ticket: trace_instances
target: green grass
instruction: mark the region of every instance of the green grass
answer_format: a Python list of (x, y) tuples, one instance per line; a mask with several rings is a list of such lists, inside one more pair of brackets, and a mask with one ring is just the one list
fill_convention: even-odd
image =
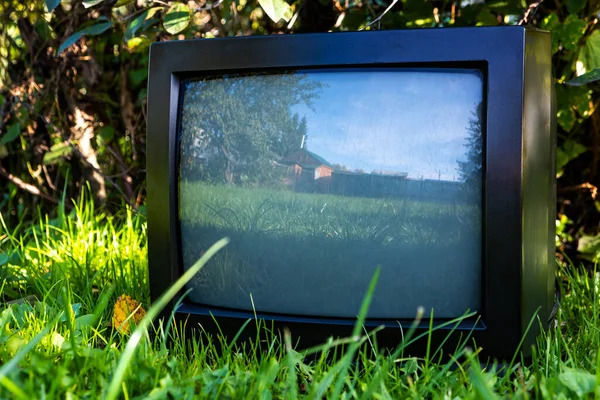
[[(575, 268), (560, 270), (564, 285), (563, 301), (555, 328), (539, 337), (539, 347), (528, 365), (516, 364), (510, 367), (513, 374), (498, 374), (493, 364), (481, 368), (476, 354), (464, 347), (459, 349), (454, 363), (440, 363), (433, 349), (426, 358), (410, 358), (401, 352), (377, 354), (370, 336), (357, 324), (352, 338), (324, 343), (311, 362), (293, 348), (294, 332), (286, 332), (281, 336), (269, 333), (268, 325), (262, 324), (268, 343), (253, 342), (244, 347), (238, 346), (233, 338), (212, 337), (204, 333), (189, 337), (178, 325), (170, 328), (171, 345), (167, 346), (160, 328), (147, 325), (157, 308), (148, 309), (148, 289), (145, 218), (128, 210), (118, 217), (108, 217), (96, 212), (84, 198), (73, 213), (51, 220), (41, 216), (35, 225), (0, 229), (0, 398), (152, 398), (156, 399), (179, 398), (414, 398), (549, 398), (600, 397), (600, 336), (599, 305), (600, 274), (582, 272)], [(113, 303), (120, 294), (127, 294), (142, 302), (148, 312), (147, 317), (130, 336), (119, 334), (109, 325)], [(371, 299), (369, 291), (358, 314), (363, 319)], [(332, 361), (327, 356), (340, 351), (342, 341), (346, 350)], [(158, 335), (146, 336), (147, 329), (158, 329)], [(230, 350), (220, 354), (218, 345)], [(194, 266), (202, 268), (205, 258)]]
[[(413, 318), (418, 306), (426, 307), (426, 315), (433, 307), (438, 317), (451, 318), (467, 309), (479, 309), (481, 297), (471, 288), (480, 287), (481, 209), (475, 205), (397, 198), (364, 198), (327, 194), (296, 193), (291, 190), (217, 185), (200, 182), (183, 182), (180, 197), (182, 220), (183, 263), (186, 268), (193, 264), (205, 249), (224, 236), (232, 240), (225, 250), (218, 253), (190, 284), (194, 290), (190, 295), (194, 301), (212, 304), (225, 304), (232, 308), (251, 310), (250, 293), (261, 310), (276, 312), (291, 311), (313, 315), (355, 316), (368, 282), (379, 265), (382, 277), (370, 311), (372, 318)], [(425, 299), (416, 289), (420, 285), (428, 285), (429, 298)], [(460, 296), (461, 301), (448, 305), (446, 298)], [(444, 284), (448, 279), (458, 279), (458, 284), (451, 286)], [(396, 296), (398, 292), (406, 293), (405, 300)]]
[(432, 202), (421, 200), (397, 198), (364, 198), (327, 194), (296, 193), (291, 190), (237, 187), (222, 185), (213, 185), (198, 181), (181, 183), (180, 199), (182, 219), (194, 225), (210, 226), (221, 229), (299, 238), (315, 236), (341, 240), (370, 240), (389, 246), (399, 242), (406, 244), (433, 244), (456, 245), (460, 240), (460, 235), (467, 227), (478, 231), (481, 223), (481, 209), (469, 204)]

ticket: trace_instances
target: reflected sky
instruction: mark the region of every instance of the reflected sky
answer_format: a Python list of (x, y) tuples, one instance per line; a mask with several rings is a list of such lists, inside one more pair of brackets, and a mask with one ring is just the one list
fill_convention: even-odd
[(308, 124), (308, 149), (332, 163), (341, 164), (351, 170), (359, 169), (365, 171), (407, 172), (410, 179), (422, 179), (458, 180), (457, 160), (465, 160), (467, 128), (478, 103), (482, 101), (483, 83), (481, 73), (475, 70), (415, 70), (390, 70), (334, 71), (310, 72), (309, 77), (325, 84), (313, 104), (313, 110), (304, 105), (294, 106), (293, 111), (306, 116)]

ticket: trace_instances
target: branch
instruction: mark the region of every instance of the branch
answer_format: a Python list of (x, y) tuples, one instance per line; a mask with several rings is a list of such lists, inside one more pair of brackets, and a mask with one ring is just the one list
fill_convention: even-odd
[(523, 16), (517, 25), (521, 25), (526, 24), (529, 22), (529, 17), (534, 16), (537, 11), (537, 10), (541, 4), (542, 4), (543, 0), (539, 0), (534, 2), (529, 5)]
[(211, 10), (215, 8), (220, 6), (223, 2), (225, 0), (219, 0), (215, 2), (198, 8), (196, 8), (192, 11), (197, 12), (206, 11)]
[(222, 17), (221, 19), (220, 10), (215, 6), (211, 6), (210, 10), (210, 14), (214, 22), (214, 23), (220, 32), (220, 36), (227, 36), (228, 32), (225, 28), (224, 24), (221, 21)]
[(597, 187), (593, 185), (588, 182), (579, 185), (573, 186), (572, 186), (560, 189), (558, 193), (563, 193), (576, 191), (585, 190), (589, 190), (591, 196), (593, 200), (596, 200), (596, 198), (598, 194), (598, 187)]
[(147, 11), (148, 8), (142, 8), (122, 18), (117, 17), (117, 18), (119, 21), (120, 22), (126, 22), (131, 19), (140, 15), (144, 12)]
[(107, 176), (108, 179), (113, 178), (119, 178), (122, 180), (126, 194), (126, 200), (129, 204), (133, 198), (133, 189), (132, 187), (133, 179), (128, 173), (134, 169), (134, 166), (127, 166), (123, 160), (122, 154), (119, 146), (113, 145), (115, 149), (113, 149), (110, 145), (104, 146), (113, 156), (117, 163), (118, 168), (120, 168), (121, 172), (112, 176)]
[(40, 189), (33, 185), (27, 183), (23, 181), (19, 178), (10, 173), (0, 164), (0, 175), (14, 184), (20, 189), (28, 192), (34, 195), (42, 198), (46, 200), (55, 204), (59, 204), (58, 200), (42, 192)]
[[(73, 152), (78, 156), (81, 163), (86, 166), (91, 170), (103, 178), (103, 180), (111, 184), (121, 195), (130, 206), (132, 204), (132, 200), (115, 181), (108, 176), (103, 173), (101, 169), (97, 166), (89, 162), (87, 159), (80, 151), (77, 147), (73, 147)], [(128, 177), (127, 175), (124, 176)]]
[(66, 84), (61, 84), (60, 88), (62, 91), (63, 97), (66, 101), (68, 111), (73, 118), (73, 123), (70, 127), (71, 135), (70, 141), (75, 143), (73, 149), (78, 157), (82, 165), (84, 177), (92, 184), (92, 188), (95, 192), (95, 200), (103, 204), (107, 197), (105, 181), (99, 165), (96, 151), (92, 145), (92, 139), (94, 135), (93, 116), (85, 112), (76, 102)]
[(393, 2), (385, 9), (381, 15), (371, 22), (361, 29), (358, 30), (363, 30), (367, 28), (376, 23), (379, 23), (382, 18), (389, 12), (398, 1), (399, 0), (393, 0)]
[(132, 158), (133, 162), (137, 160), (136, 144), (135, 137), (135, 127), (133, 122), (134, 112), (134, 108), (128, 88), (127, 83), (127, 73), (123, 63), (120, 69), (120, 88), (121, 92), (120, 95), (121, 117), (125, 126), (126, 130), (128, 130), (131, 138)]

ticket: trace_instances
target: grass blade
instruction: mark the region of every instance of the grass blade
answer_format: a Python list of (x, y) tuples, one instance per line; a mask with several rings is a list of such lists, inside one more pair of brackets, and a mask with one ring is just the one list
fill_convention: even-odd
[(116, 399), (120, 392), (125, 374), (134, 354), (136, 348), (139, 342), (151, 323), (167, 305), (172, 298), (181, 290), (206, 263), (211, 257), (229, 243), (229, 238), (223, 238), (208, 249), (200, 259), (177, 280), (156, 302), (148, 311), (139, 323), (127, 343), (124, 351), (118, 363), (117, 368), (109, 385), (105, 399), (110, 400)]
[(45, 328), (36, 335), (24, 346), (16, 353), (14, 357), (0, 368), (0, 384), (2, 385), (10, 391), (17, 397), (26, 399), (28, 398), (23, 391), (7, 378), (8, 373), (16, 368), (19, 362), (47, 335), (51, 327), (55, 326), (58, 321), (62, 318), (63, 312), (61, 311)]

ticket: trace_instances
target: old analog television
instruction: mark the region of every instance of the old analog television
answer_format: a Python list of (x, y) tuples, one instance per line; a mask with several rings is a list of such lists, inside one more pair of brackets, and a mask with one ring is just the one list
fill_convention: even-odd
[(177, 319), (216, 333), (218, 328), (231, 339), (249, 317), (270, 321), (277, 329), (288, 327), (301, 348), (350, 334), (371, 278), (378, 267), (381, 273), (366, 320), (366, 328), (386, 326), (378, 335), (379, 346), (396, 347), (421, 306), (426, 313), (420, 329), (427, 329), (431, 318), (434, 327), (470, 312), (475, 313), (454, 330), (436, 329), (432, 338), (434, 346), (445, 341), (447, 350), (468, 333), (486, 356), (503, 359), (512, 357), (524, 336), (522, 351), (528, 353), (540, 328), (546, 324), (554, 304), (555, 132), (550, 33), (519, 26), (503, 27), (455, 28), (242, 37), (154, 43), (150, 51), (147, 128), (147, 195), (151, 298), (156, 299), (213, 244), (225, 236), (231, 240), (187, 285), (185, 298), (174, 298), (171, 310)]

